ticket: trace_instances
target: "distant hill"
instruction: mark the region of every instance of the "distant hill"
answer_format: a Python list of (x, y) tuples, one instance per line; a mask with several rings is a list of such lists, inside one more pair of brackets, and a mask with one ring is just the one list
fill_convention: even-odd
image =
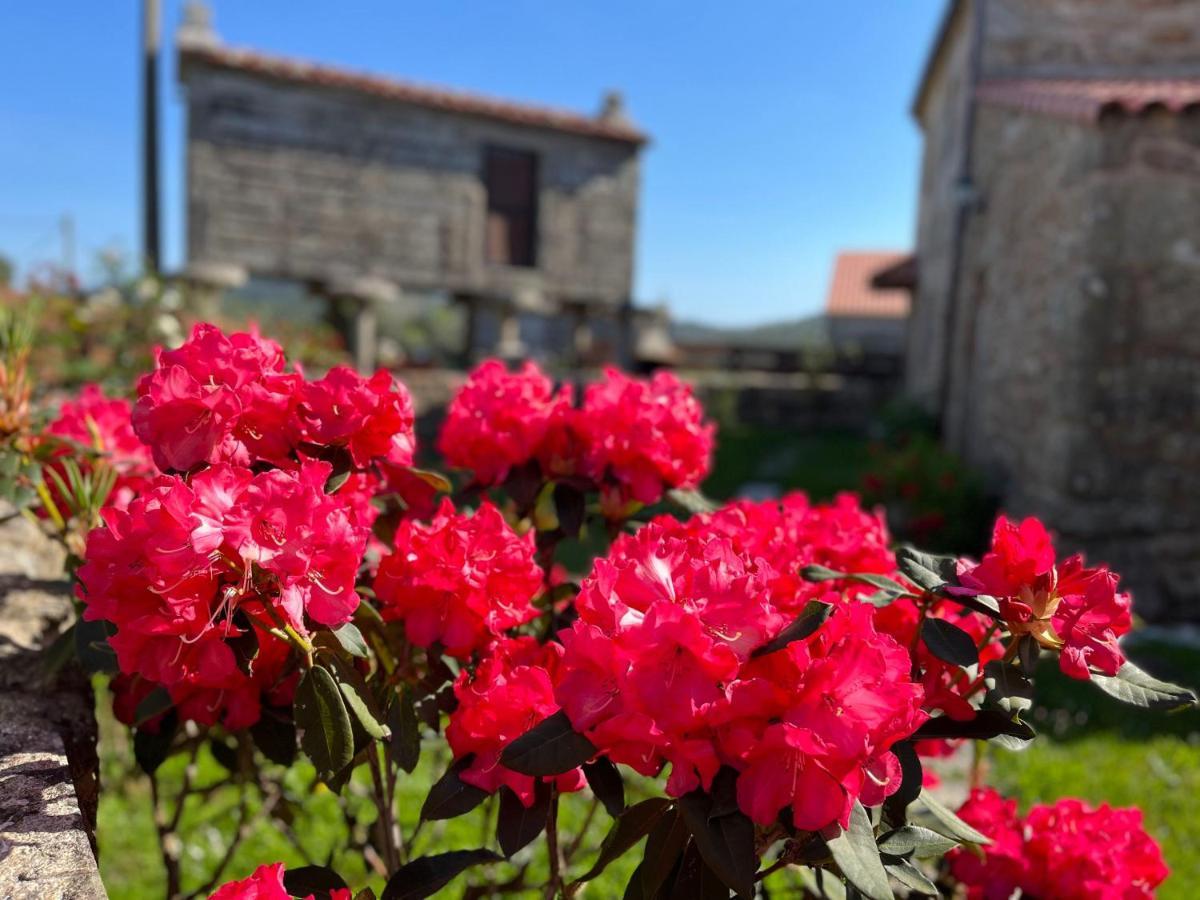
[(671, 324), (672, 337), (676, 343), (691, 345), (716, 345), (777, 350), (788, 350), (814, 347), (829, 344), (828, 325), (823, 316), (818, 315), (804, 318), (748, 327), (719, 327), (696, 322), (680, 321)]

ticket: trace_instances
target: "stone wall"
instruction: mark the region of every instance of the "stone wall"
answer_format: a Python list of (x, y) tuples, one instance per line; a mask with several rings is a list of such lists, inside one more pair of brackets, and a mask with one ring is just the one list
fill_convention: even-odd
[(1041, 515), (1061, 534), (1064, 544), (1114, 564), (1139, 599), (1139, 612), (1149, 617), (1200, 618), (1200, 304), (1200, 115), (1111, 118), (1093, 126), (984, 107), (978, 119), (977, 181), (982, 187), (981, 205), (968, 224), (945, 427), (948, 444), (990, 475), (1012, 513)]
[[(542, 292), (553, 297), (619, 304), (631, 294), (639, 169), (636, 145), (435, 110), (350, 91), (298, 85), (249, 73), (190, 63), (184, 73), (187, 95), (187, 243), (189, 260), (240, 264), (256, 275), (325, 282), (371, 274), (413, 288), (435, 288), (500, 296)], [(537, 152), (539, 183), (537, 268), (487, 265), (484, 250), (486, 198), (482, 179), (484, 148), (491, 145)]]
[(983, 60), (985, 73), (994, 76), (1008, 75), (1065, 77), (1132, 76), (1196, 74), (1200, 69), (1200, 2), (1196, 0), (987, 0), (987, 43)]
[(41, 900), (47, 898), (102, 900), (106, 895), (97, 870), (94, 840), (98, 794), (96, 728), (90, 686), (76, 668), (66, 676), (47, 677), (43, 651), (73, 614), (68, 584), (62, 578), (63, 554), (29, 522), (5, 509), (0, 527), (0, 896), (6, 900)]

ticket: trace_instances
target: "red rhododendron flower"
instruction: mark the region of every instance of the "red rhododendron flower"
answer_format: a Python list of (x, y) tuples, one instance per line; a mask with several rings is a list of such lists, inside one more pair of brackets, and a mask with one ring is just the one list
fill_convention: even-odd
[[(86, 561), (78, 572), (85, 619), (110, 621), (118, 631), (109, 639), (122, 671), (165, 686), (177, 700), (209, 693), (190, 708), (199, 721), (213, 721), (222, 713), (231, 728), (255, 719), (260, 684), (251, 689), (247, 681), (261, 663), (268, 681), (274, 677), (273, 655), (265, 630), (280, 619), (306, 634), (308, 619), (332, 627), (348, 620), (359, 602), (353, 586), (366, 541), (366, 529), (354, 524), (345, 505), (322, 490), (330, 469), (327, 463), (308, 462), (291, 471), (272, 470), (259, 474), (226, 465), (212, 466), (186, 481), (178, 476), (159, 476), (124, 510), (106, 509), (103, 525), (88, 535)], [(230, 644), (254, 627), (259, 649), (248, 676)]]
[[(210, 896), (210, 900), (291, 900), (292, 895), (284, 887), (285, 866), (282, 862), (261, 866), (250, 876), (244, 879), (227, 883)], [(331, 900), (352, 900), (352, 890), (341, 888), (321, 893), (322, 898), (327, 897)], [(303, 900), (314, 900), (315, 895), (310, 894)]]
[[(456, 758), (473, 753), (472, 763), (459, 775), (463, 781), (492, 793), (504, 785), (512, 790), (527, 808), (534, 803), (536, 778), (512, 771), (499, 764), (500, 754), (510, 742), (559, 710), (554, 698), (553, 682), (563, 651), (559, 644), (539, 645), (533, 637), (502, 639), (493, 644), (472, 675), (464, 669), (453, 686), (459, 707), (451, 714), (445, 736)], [(558, 790), (566, 792), (580, 790), (585, 782), (581, 768), (555, 777)]]
[[(123, 508), (156, 472), (150, 453), (134, 433), (131, 421), (131, 404), (123, 398), (108, 398), (98, 384), (84, 384), (75, 400), (63, 402), (57, 418), (47, 426), (46, 433), (71, 440), (105, 454), (108, 463), (117, 473), (117, 479), (107, 503)], [(60, 455), (75, 455), (64, 449)]]
[(1117, 640), (1132, 627), (1130, 595), (1117, 591), (1117, 576), (1105, 567), (1086, 568), (1081, 556), (1075, 556), (1056, 566), (1054, 550), (1048, 532), (1038, 520), (1029, 518), (1018, 524), (1000, 516), (995, 525), (991, 549), (976, 566), (961, 561), (959, 576), (961, 594), (988, 594), (999, 599), (1001, 613), (1012, 635), (1031, 634), (1040, 645), (1060, 652), (1060, 666), (1065, 673), (1078, 679), (1089, 679), (1091, 670), (1114, 676), (1125, 660)]
[(585, 473), (601, 485), (606, 510), (622, 516), (629, 501), (647, 504), (658, 501), (665, 488), (694, 488), (709, 474), (716, 426), (705, 421), (702, 407), (688, 386), (671, 373), (660, 370), (647, 380), (631, 378), (615, 368), (607, 368), (604, 380), (586, 387), (582, 409), (573, 422), (583, 448)]
[(412, 464), (415, 442), (413, 433), (414, 413), (411, 398), (406, 388), (383, 369), (368, 380), (346, 366), (336, 366), (323, 379), (300, 385), (294, 416), (297, 440), (324, 446), (346, 447), (355, 465), (361, 467), (373, 460), (383, 460), (396, 465)]
[(510, 372), (503, 362), (491, 358), (472, 371), (449, 405), (437, 446), (450, 465), (472, 471), (477, 482), (486, 486), (503, 482), (511, 469), (536, 458), (540, 452), (552, 420), (571, 413), (571, 390), (565, 386), (556, 393), (552, 381), (532, 362), (526, 362), (517, 372)]
[(1169, 875), (1158, 845), (1144, 830), (1141, 811), (1135, 808), (1093, 807), (1079, 799), (1065, 798), (1049, 805), (1035, 805), (1023, 820), (1017, 815), (1015, 802), (1004, 799), (992, 789), (973, 790), (958, 815), (993, 840), (983, 848), (983, 859), (964, 849), (953, 850), (948, 856), (951, 874), (965, 887), (970, 900), (1006, 900), (1019, 890), (1022, 896), (1061, 898), (1065, 900), (1140, 900), (1154, 897), (1154, 889)]
[(176, 350), (159, 350), (155, 369), (139, 381), (137, 402), (133, 412), (133, 427), (139, 438), (150, 447), (156, 464), (165, 471), (186, 471), (201, 463), (228, 461), (246, 464), (255, 459), (281, 461), (290, 450), (286, 427), (293, 395), (301, 376), (284, 372), (284, 356), (279, 345), (252, 333), (223, 334), (215, 325), (196, 324), (188, 341)]
[(840, 608), (813, 636), (761, 657), (752, 654), (792, 621), (772, 601), (776, 571), (763, 557), (752, 558), (726, 535), (663, 517), (615, 541), (607, 558), (598, 560), (576, 599), (580, 619), (560, 637), (566, 649), (555, 694), (574, 726), (612, 759), (651, 776), (669, 762), (668, 793), (675, 797), (699, 787), (707, 789), (723, 764), (739, 771), (739, 806), (758, 823), (767, 824), (789, 805), (798, 828), (817, 829), (836, 821), (846, 824), (854, 799), (877, 803), (899, 786), (900, 772), (890, 746), (913, 732), (926, 717), (920, 710), (922, 690), (908, 678), (911, 661), (904, 647), (874, 629), (871, 607), (828, 593), (823, 598)]
[(439, 641), (450, 655), (465, 658), (509, 629), (537, 617), (531, 601), (543, 586), (543, 574), (536, 562), (533, 532), (517, 536), (494, 505), (485, 501), (473, 515), (458, 514), (447, 497), (430, 523), (403, 520), (395, 535), (395, 552), (381, 560), (374, 586), (384, 619), (404, 620), (407, 639), (426, 648)]

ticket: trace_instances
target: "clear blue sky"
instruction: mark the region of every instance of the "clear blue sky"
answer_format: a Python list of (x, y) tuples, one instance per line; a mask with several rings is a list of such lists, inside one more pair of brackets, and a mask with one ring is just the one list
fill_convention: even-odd
[[(709, 2), (510, 0), (500, 3), (459, 0), (212, 0), (217, 28), (225, 42), (428, 82), (591, 111), (608, 86), (624, 90), (633, 118), (654, 136), (644, 165), (636, 291), (639, 301), (668, 300), (677, 316), (721, 323), (754, 323), (803, 315), (819, 309), (837, 248), (907, 248), (913, 235), (919, 140), (907, 110), (944, 0), (761, 0), (755, 3)], [(2, 16), (5, 51), (0, 56), (0, 251), (24, 266), (59, 255), (58, 217), (68, 211), (76, 221), (79, 268), (91, 276), (98, 250), (114, 245), (135, 256), (139, 246), (136, 54), (140, 21), (137, 0), (51, 0), (8, 4)], [(163, 65), (165, 237), (167, 265), (179, 264), (182, 252), (182, 115), (172, 53)], [(170, 45), (184, 0), (164, 0), (165, 37)]]

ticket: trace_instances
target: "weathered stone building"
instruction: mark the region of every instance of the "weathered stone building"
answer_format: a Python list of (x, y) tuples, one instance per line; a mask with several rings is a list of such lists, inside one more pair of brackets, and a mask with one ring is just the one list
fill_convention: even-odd
[(471, 348), (518, 356), (522, 354), (521, 313), (576, 321), (575, 339), (586, 344), (589, 319), (629, 319), (639, 181), (639, 154), (648, 139), (627, 120), (619, 95), (609, 95), (596, 116), (506, 102), (233, 49), (219, 42), (203, 8), (193, 3), (178, 42), (179, 76), (186, 94), (187, 250), (189, 272), (243, 271), (251, 276), (294, 280), (356, 305), (359, 343), (371, 342), (372, 307), (403, 292), (443, 292), (468, 306)]
[(941, 416), (947, 442), (992, 476), (1010, 512), (1042, 514), (1069, 544), (1120, 567), (1145, 613), (1200, 620), (1200, 3), (1195, 0), (956, 0), (950, 4), (918, 90), (914, 111), (925, 138), (917, 235), (919, 279), (910, 326), (906, 376), (909, 392)]

